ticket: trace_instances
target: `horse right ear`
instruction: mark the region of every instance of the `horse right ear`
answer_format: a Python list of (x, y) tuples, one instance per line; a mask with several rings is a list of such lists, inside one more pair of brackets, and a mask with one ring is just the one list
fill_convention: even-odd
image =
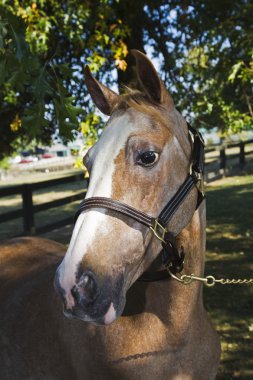
[(100, 111), (106, 115), (111, 115), (113, 109), (118, 102), (119, 96), (118, 94), (108, 88), (97, 81), (92, 75), (90, 70), (88, 66), (85, 66), (85, 82), (92, 99)]
[(173, 106), (173, 101), (170, 95), (166, 89), (163, 83), (160, 79), (156, 70), (152, 63), (145, 54), (137, 50), (133, 49), (131, 53), (134, 57), (136, 61), (137, 72), (137, 76), (140, 84), (142, 88), (148, 97), (152, 100), (159, 104), (165, 104), (168, 106)]

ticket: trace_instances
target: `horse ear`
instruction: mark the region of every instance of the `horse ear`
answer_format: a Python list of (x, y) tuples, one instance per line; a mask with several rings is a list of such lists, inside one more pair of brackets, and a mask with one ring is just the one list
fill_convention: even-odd
[(88, 66), (85, 66), (85, 82), (92, 99), (93, 100), (95, 104), (101, 112), (107, 115), (111, 115), (113, 109), (117, 103), (119, 97), (116, 93), (97, 81), (92, 75), (90, 70)]
[(159, 104), (166, 103), (170, 105), (173, 104), (173, 100), (166, 89), (163, 83), (160, 79), (155, 68), (152, 63), (147, 57), (146, 55), (139, 51), (134, 49), (135, 50), (131, 50), (132, 55), (135, 57), (137, 69), (137, 75), (140, 83), (147, 96), (152, 100)]

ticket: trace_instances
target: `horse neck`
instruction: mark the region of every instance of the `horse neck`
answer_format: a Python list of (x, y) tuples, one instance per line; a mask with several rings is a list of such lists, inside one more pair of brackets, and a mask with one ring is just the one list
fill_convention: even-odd
[[(199, 282), (195, 282), (187, 286), (180, 283), (173, 279), (167, 281), (163, 281), (150, 283), (146, 286), (145, 293), (146, 302), (145, 305), (145, 311), (151, 313), (156, 314), (163, 323), (171, 325), (179, 332), (191, 324), (195, 313), (200, 316), (203, 309), (202, 294), (202, 286)], [(189, 224), (181, 232), (177, 237), (177, 248), (184, 247), (185, 259), (184, 269), (181, 274), (194, 274), (197, 276), (202, 276), (204, 271), (205, 232), (206, 221), (205, 210), (205, 201), (194, 214)]]
[(205, 201), (203, 201), (199, 208), (195, 212), (190, 222), (181, 232), (177, 238), (177, 247), (179, 248), (183, 245), (185, 254), (184, 273), (182, 274), (189, 274), (193, 273), (198, 276), (202, 276), (204, 271), (204, 255), (206, 244), (206, 212)]

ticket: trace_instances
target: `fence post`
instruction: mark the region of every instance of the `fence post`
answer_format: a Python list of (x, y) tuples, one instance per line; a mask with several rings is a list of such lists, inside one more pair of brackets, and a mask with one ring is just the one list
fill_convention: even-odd
[(224, 177), (225, 176), (226, 162), (226, 155), (225, 148), (223, 145), (220, 150), (220, 167), (221, 173)]
[(28, 184), (25, 184), (23, 188), (22, 194), (23, 210), (23, 215), (24, 231), (25, 235), (33, 235), (35, 234), (34, 213), (33, 207), (32, 190), (32, 186)]
[(240, 144), (239, 162), (239, 165), (240, 169), (244, 169), (243, 168), (245, 164), (245, 153), (244, 149), (245, 145), (243, 141), (241, 141)]

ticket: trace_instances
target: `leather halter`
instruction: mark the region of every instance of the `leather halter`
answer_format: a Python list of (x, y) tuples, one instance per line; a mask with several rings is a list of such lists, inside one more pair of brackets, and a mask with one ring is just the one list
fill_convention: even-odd
[[(176, 247), (175, 237), (167, 229), (168, 223), (176, 211), (195, 185), (198, 190), (198, 197), (196, 206), (196, 210), (204, 198), (203, 185), (204, 159), (204, 143), (202, 135), (194, 128), (188, 124), (189, 133), (193, 144), (192, 155), (188, 176), (173, 197), (169, 201), (157, 217), (152, 217), (143, 212), (124, 203), (110, 198), (102, 197), (93, 197), (83, 200), (79, 206), (75, 216), (75, 221), (83, 211), (93, 208), (100, 208), (112, 210), (131, 218), (149, 228), (156, 237), (161, 243), (163, 248), (161, 252), (162, 262), (165, 267), (169, 267), (171, 272), (176, 273), (181, 272), (183, 268), (184, 258), (183, 248), (182, 247), (180, 253)], [(145, 281), (155, 281), (169, 277), (168, 272), (165, 270), (156, 272), (145, 272), (138, 280)]]

